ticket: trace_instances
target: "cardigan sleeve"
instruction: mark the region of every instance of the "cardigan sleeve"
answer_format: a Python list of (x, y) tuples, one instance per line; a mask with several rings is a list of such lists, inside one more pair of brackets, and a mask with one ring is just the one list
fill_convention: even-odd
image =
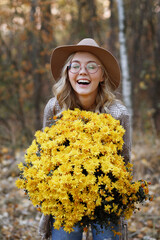
[(45, 240), (50, 239), (51, 233), (51, 217), (50, 215), (46, 215), (42, 214), (39, 224), (38, 230), (38, 234), (41, 236), (41, 240)]
[(56, 98), (51, 98), (46, 105), (44, 110), (43, 123), (43, 129), (47, 126), (49, 126), (51, 122), (51, 120), (53, 117), (54, 113), (54, 109), (56, 102)]
[(127, 109), (124, 105), (117, 101), (112, 105), (109, 108), (109, 112), (115, 119), (120, 120), (121, 125), (122, 125), (125, 130), (125, 133), (123, 137), (124, 142), (123, 146), (122, 155), (126, 164), (131, 161), (131, 130), (130, 121), (130, 117), (129, 113)]
[[(51, 235), (51, 223), (50, 219), (51, 217), (50, 215), (46, 215), (42, 214), (39, 224), (38, 231), (39, 235), (43, 238), (41, 238), (42, 240), (49, 239)], [(51, 122), (52, 117), (53, 119), (55, 104), (56, 106), (56, 100), (55, 98), (51, 98), (46, 105), (44, 110), (43, 123), (43, 129), (47, 126), (49, 126)]]
[(123, 158), (124, 156), (124, 160), (126, 164), (131, 161), (131, 132), (130, 119), (130, 115), (128, 113), (124, 113), (126, 114), (123, 114), (120, 120), (121, 124), (125, 130), (125, 133), (123, 137), (124, 143), (122, 153)]

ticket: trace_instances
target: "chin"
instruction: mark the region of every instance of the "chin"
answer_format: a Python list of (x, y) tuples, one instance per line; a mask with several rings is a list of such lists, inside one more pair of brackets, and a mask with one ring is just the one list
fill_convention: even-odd
[(76, 93), (78, 97), (79, 96), (87, 96), (91, 94), (92, 93), (86, 93), (80, 92), (82, 93)]

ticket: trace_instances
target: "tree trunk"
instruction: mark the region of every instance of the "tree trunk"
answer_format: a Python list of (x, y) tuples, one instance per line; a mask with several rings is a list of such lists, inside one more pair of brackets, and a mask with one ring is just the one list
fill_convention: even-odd
[(129, 112), (132, 117), (132, 110), (131, 93), (131, 83), (129, 73), (128, 57), (127, 56), (126, 41), (124, 31), (124, 13), (123, 0), (117, 0), (118, 11), (119, 21), (119, 33), (120, 51), (120, 58), (122, 73), (122, 93), (124, 102)]
[[(55, 27), (54, 28), (55, 23), (55, 19), (51, 18), (53, 17), (51, 14), (51, 2), (48, 2), (46, 5), (46, 0), (41, 0), (40, 8), (40, 12), (41, 20), (40, 18), (41, 23), (41, 27), (39, 31), (39, 55), (40, 53), (39, 62), (40, 67), (41, 65), (42, 73), (39, 77), (42, 79), (40, 92), (41, 90), (43, 97), (41, 97), (42, 100), (45, 99), (45, 103), (46, 103), (46, 99), (48, 99), (48, 96), (52, 96), (52, 92), (53, 82), (51, 81), (48, 73), (46, 73), (46, 69), (45, 68), (46, 64), (50, 62), (50, 56), (48, 53), (49, 50), (51, 55), (51, 49), (55, 48), (57, 45), (54, 35)], [(43, 71), (44, 68), (44, 73)]]
[(37, 37), (34, 33), (38, 32), (37, 31), (36, 27), (35, 14), (37, 6), (37, 0), (32, 0), (31, 2), (31, 6), (30, 19), (32, 28), (30, 34), (30, 42), (31, 46), (30, 59), (32, 66), (32, 71), (34, 87), (33, 97), (35, 116), (35, 129), (37, 130), (41, 128), (40, 108), (41, 90), (41, 78), (40, 74), (36, 74), (38, 73), (34, 70), (37, 70), (38, 66), (37, 61), (38, 63), (39, 57), (39, 53), (38, 48)]
[[(77, 24), (77, 29), (79, 30), (78, 32), (79, 40), (84, 37), (88, 37), (92, 38), (97, 39), (100, 45), (102, 45), (103, 42), (102, 41), (100, 31), (101, 33), (101, 28), (100, 23), (97, 18), (98, 18), (97, 11), (97, 7), (95, 1), (96, 0), (90, 0), (86, 1), (82, 0), (77, 0), (78, 15)], [(83, 19), (82, 17), (83, 15)]]
[(153, 86), (153, 98), (152, 96), (153, 102), (153, 107), (155, 111), (153, 115), (154, 120), (156, 129), (159, 136), (160, 132), (160, 64), (159, 66), (160, 62), (160, 12), (158, 12), (157, 15), (157, 27), (156, 36), (154, 40), (154, 58), (156, 69), (155, 82)]
[(87, 1), (88, 7), (87, 5), (88, 18), (86, 22), (88, 23), (87, 25), (89, 36), (91, 36), (93, 38), (97, 38), (98, 41), (101, 46), (103, 42), (102, 41), (100, 31), (101, 30), (100, 23), (97, 19), (98, 18), (97, 11), (97, 7), (95, 1), (96, 0), (89, 0)]
[(114, 0), (110, 0), (110, 7), (111, 15), (109, 19), (110, 29), (109, 38), (108, 42), (110, 49), (113, 54), (113, 55), (117, 57), (116, 54), (117, 56), (117, 50), (116, 46), (117, 38), (117, 22), (115, 8), (115, 2)]

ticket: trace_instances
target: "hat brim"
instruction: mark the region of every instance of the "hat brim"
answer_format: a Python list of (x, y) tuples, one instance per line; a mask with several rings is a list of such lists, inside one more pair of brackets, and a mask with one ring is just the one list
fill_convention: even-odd
[(109, 78), (109, 80), (114, 91), (119, 86), (121, 78), (121, 74), (119, 65), (115, 57), (108, 51), (103, 48), (94, 46), (84, 45), (67, 45), (65, 46), (61, 46), (54, 49), (51, 56), (51, 68), (52, 74), (56, 82), (57, 80), (58, 82), (61, 72), (61, 71), (66, 61), (70, 55), (76, 52), (82, 51), (91, 53), (97, 57), (103, 65), (105, 68), (108, 74)]

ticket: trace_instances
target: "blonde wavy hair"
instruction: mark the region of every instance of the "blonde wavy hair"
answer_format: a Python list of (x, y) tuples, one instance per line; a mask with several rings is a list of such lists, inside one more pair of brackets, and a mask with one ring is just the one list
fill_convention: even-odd
[[(75, 53), (71, 55), (70, 55), (68, 59), (66, 61), (62, 69), (60, 79), (54, 84), (53, 89), (54, 96), (55, 96), (63, 112), (63, 110), (65, 110), (69, 109), (73, 110), (74, 108), (78, 108), (82, 109), (82, 107), (78, 99), (75, 94), (68, 77), (68, 71), (67, 67), (68, 67), (75, 54)], [(102, 64), (102, 67), (104, 71), (104, 81), (99, 83), (97, 96), (96, 97), (94, 112), (108, 112), (108, 107), (114, 102), (116, 97), (115, 96), (113, 92), (112, 87), (113, 83), (110, 82), (108, 74), (106, 70)]]

